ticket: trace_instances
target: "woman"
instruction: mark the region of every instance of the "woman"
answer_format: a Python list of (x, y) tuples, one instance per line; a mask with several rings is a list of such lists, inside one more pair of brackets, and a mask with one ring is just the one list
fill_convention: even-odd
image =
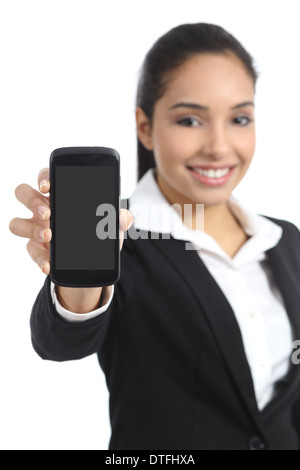
[[(300, 277), (299, 230), (289, 222), (255, 214), (241, 204), (232, 194), (248, 170), (255, 150), (254, 98), (257, 75), (251, 57), (234, 37), (218, 26), (200, 23), (176, 27), (159, 39), (146, 56), (138, 85), (136, 116), (138, 142), (139, 182), (132, 196), (119, 213), (123, 237), (121, 244), (121, 278), (115, 286), (90, 289), (71, 289), (51, 285), (49, 278), (50, 209), (47, 194), (49, 190), (48, 169), (39, 174), (40, 193), (27, 185), (19, 185), (15, 195), (35, 214), (31, 220), (13, 219), (10, 226), (13, 233), (29, 238), (28, 249), (30, 255), (42, 268), (47, 277), (33, 307), (31, 321), (33, 347), (41, 357), (57, 361), (78, 359), (97, 352), (110, 391), (110, 412), (112, 431), (109, 449), (298, 449), (299, 431), (300, 375), (291, 360), (293, 339), (300, 336), (298, 308), (300, 297), (296, 279)], [(197, 204), (204, 204), (204, 231), (197, 224)], [(156, 218), (144, 216), (154, 205), (158, 213)], [(187, 217), (184, 211), (187, 204), (191, 209)], [(130, 236), (135, 229), (140, 236)]]

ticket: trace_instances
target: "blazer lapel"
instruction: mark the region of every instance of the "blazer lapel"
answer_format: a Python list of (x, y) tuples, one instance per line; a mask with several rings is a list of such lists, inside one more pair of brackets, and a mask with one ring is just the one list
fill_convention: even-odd
[[(300, 319), (299, 310), (300, 300), (299, 277), (293, 268), (295, 262), (291, 257), (291, 249), (287, 250), (288, 243), (286, 240), (285, 243), (281, 242), (275, 247), (267, 251), (267, 253), (274, 279), (282, 295), (287, 313), (289, 317), (293, 331), (293, 339), (300, 339)], [(275, 412), (281, 405), (295, 390), (300, 387), (300, 366), (293, 364), (291, 360), (289, 373), (281, 383), (281, 388), (275, 397), (265, 408), (263, 412), (266, 417)], [(291, 356), (293, 351), (291, 346)]]
[(251, 373), (247, 359), (244, 350), (242, 338), (238, 324), (233, 311), (227, 299), (217, 283), (195, 250), (185, 250), (185, 241), (172, 238), (168, 239), (151, 239), (163, 256), (167, 257), (169, 261), (182, 277), (183, 281), (187, 283), (205, 315), (217, 345), (224, 360), (224, 365), (227, 369), (230, 375), (238, 394), (242, 400), (250, 418), (261, 431), (261, 422), (260, 415), (257, 405)]

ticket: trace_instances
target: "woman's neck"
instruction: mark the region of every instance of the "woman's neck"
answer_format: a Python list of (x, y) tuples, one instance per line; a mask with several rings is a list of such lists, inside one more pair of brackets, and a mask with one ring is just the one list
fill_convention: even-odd
[[(155, 172), (155, 178), (160, 189), (166, 199), (174, 208), (181, 218), (185, 226), (192, 230), (202, 230), (213, 238), (230, 257), (234, 257), (239, 249), (249, 238), (245, 231), (231, 210), (230, 205), (228, 200), (216, 205), (200, 205), (190, 200), (187, 200), (177, 194), (173, 194), (171, 190), (165, 191), (164, 184), (159, 175)], [(188, 205), (189, 210), (185, 210), (185, 205)], [(199, 218), (199, 207), (201, 214)]]

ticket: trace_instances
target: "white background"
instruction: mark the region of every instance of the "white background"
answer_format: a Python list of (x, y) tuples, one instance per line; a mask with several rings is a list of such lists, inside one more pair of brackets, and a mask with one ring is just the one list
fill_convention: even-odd
[(254, 57), (260, 73), (256, 98), (257, 150), (249, 172), (234, 194), (259, 213), (290, 220), (300, 227), (300, 214), (298, 208), (300, 189), (299, 179), (300, 161), (299, 135), (300, 81), (299, 52), (300, 38), (298, 0), (253, 0), (244, 3), (239, 0), (153, 0), (149, 1), (125, 0), (0, 0), (0, 85), (1, 241), (0, 403), (0, 448), (14, 450), (107, 449), (110, 435), (107, 392), (105, 378), (94, 356), (76, 362), (53, 363), (40, 359), (31, 347), (29, 321), (32, 305), (45, 279), (26, 251), (26, 240), (13, 236), (7, 228), (12, 217), (31, 217), (30, 212), (15, 199), (14, 190), (18, 184), (25, 182), (36, 187), (38, 171), (47, 165), (52, 149), (63, 146), (90, 145), (110, 146), (117, 149), (121, 156), (122, 197), (130, 197), (136, 183), (136, 140), (134, 116), (135, 95), (138, 72), (145, 54), (157, 38), (173, 27), (182, 23), (203, 21), (221, 25), (238, 38)]

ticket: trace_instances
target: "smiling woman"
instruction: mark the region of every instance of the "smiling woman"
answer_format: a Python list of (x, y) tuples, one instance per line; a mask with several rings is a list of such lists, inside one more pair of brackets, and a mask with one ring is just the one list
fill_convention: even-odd
[[(139, 181), (130, 199), (122, 202), (134, 215), (134, 227), (144, 236), (125, 238), (121, 255), (121, 276), (116, 285), (104, 287), (102, 292), (57, 289), (48, 276), (32, 308), (31, 325), (33, 347), (41, 357), (58, 361), (78, 359), (96, 353), (105, 374), (110, 395), (110, 414), (112, 429), (109, 449), (186, 449), (254, 449), (298, 449), (300, 432), (300, 372), (291, 361), (293, 339), (300, 338), (299, 302), (300, 254), (300, 232), (293, 223), (253, 213), (231, 194), (248, 171), (255, 149), (255, 85), (257, 76), (250, 56), (235, 38), (218, 26), (200, 23), (178, 26), (160, 38), (146, 56), (141, 73), (137, 95), (136, 120), (138, 143)], [(10, 226), (17, 235), (32, 233), (31, 248), (32, 258), (40, 261), (47, 251), (48, 242), (37, 237), (32, 222), (18, 220)], [(25, 201), (29, 193), (33, 195), (36, 226), (48, 223), (35, 209), (47, 203), (47, 199), (27, 186), (18, 189), (18, 199)], [(204, 205), (204, 229), (194, 229), (198, 203)], [(172, 217), (176, 204), (183, 208), (187, 203), (192, 208), (189, 217)], [(144, 217), (154, 206), (157, 217), (148, 220)], [(49, 183), (41, 192), (50, 191)], [(136, 206), (145, 208), (137, 213)]]

